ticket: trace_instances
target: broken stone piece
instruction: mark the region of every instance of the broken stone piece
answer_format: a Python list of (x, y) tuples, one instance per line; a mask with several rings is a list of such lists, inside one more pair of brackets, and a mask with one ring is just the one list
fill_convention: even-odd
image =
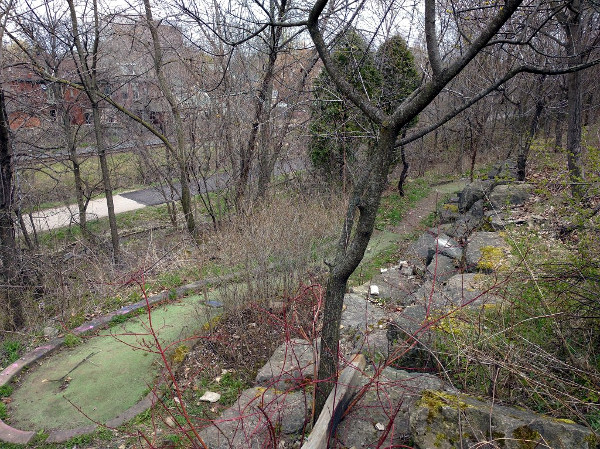
[(213, 403), (217, 402), (221, 398), (221, 394), (214, 392), (208, 391), (203, 394), (203, 396), (199, 398), (199, 401), (201, 401)]

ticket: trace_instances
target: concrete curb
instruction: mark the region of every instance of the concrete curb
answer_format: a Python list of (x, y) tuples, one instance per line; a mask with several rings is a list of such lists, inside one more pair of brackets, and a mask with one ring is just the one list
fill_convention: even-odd
[[(88, 321), (70, 332), (76, 335), (81, 335), (96, 330), (109, 323), (114, 316), (126, 315), (151, 305), (155, 305), (170, 299), (170, 291), (164, 291), (148, 298), (148, 304), (145, 299), (124, 307), (94, 320)], [(0, 386), (6, 385), (25, 368), (34, 362), (48, 355), (60, 347), (64, 343), (64, 338), (56, 338), (45, 344), (32, 350), (0, 372)], [(152, 391), (139, 402), (118, 416), (106, 422), (106, 427), (118, 427), (153, 406), (157, 399), (156, 391)], [(25, 431), (14, 428), (5, 423), (0, 418), (0, 441), (15, 444), (28, 444), (36, 434), (36, 431)], [(51, 431), (46, 441), (53, 443), (59, 443), (64, 442), (74, 437), (94, 432), (100, 426), (97, 424), (66, 430), (59, 430)], [(175, 289), (175, 295), (178, 299), (190, 293), (194, 293), (207, 285), (227, 282), (235, 278), (234, 274), (217, 279), (207, 279), (194, 282)], [(212, 307), (220, 307), (213, 303)]]

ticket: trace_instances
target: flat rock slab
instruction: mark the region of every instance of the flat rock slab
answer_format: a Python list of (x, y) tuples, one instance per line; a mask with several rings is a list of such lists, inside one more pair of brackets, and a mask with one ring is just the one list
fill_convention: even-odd
[(388, 353), (388, 346), (387, 331), (388, 323), (391, 319), (382, 308), (366, 300), (364, 296), (350, 293), (345, 295), (344, 300), (344, 307), (341, 319), (341, 334), (346, 342), (344, 353), (350, 353), (357, 352), (365, 354), (371, 360), (378, 357), (386, 358)]
[(450, 311), (454, 308), (458, 308), (467, 306), (472, 307), (476, 307), (486, 303), (497, 302), (497, 298), (491, 296), (491, 294), (486, 292), (491, 286), (492, 281), (489, 276), (481, 273), (462, 273), (453, 275), (442, 285), (437, 284), (433, 285), (432, 281), (426, 281), (420, 289), (415, 293), (415, 306), (419, 307), (423, 310), (430, 310), (430, 315), (437, 314), (441, 311)]
[[(377, 285), (379, 289), (379, 298), (385, 302), (386, 304), (390, 302), (396, 304), (407, 305), (406, 301), (418, 288), (418, 284), (417, 280), (414, 276), (405, 274), (405, 272), (412, 271), (409, 266), (405, 268), (399, 267), (392, 267), (383, 272), (373, 277), (371, 284)], [(359, 287), (352, 289), (357, 293), (366, 292), (366, 289)]]
[(274, 446), (272, 431), (287, 434), (303, 433), (310, 417), (310, 413), (312, 400), (309, 394), (301, 392), (283, 392), (272, 388), (254, 387), (243, 392), (234, 405), (225, 411), (219, 419), (213, 421), (211, 425), (200, 432), (200, 436), (209, 449), (229, 449), (233, 448), (256, 449)]
[(497, 271), (507, 266), (510, 249), (508, 245), (498, 233), (492, 232), (475, 232), (470, 236), (465, 253), (465, 262), (467, 271), (487, 271), (485, 272)]
[[(409, 419), (408, 410), (420, 398), (422, 390), (429, 389), (442, 389), (442, 383), (439, 378), (431, 375), (404, 371), (387, 367), (372, 377), (363, 376), (361, 381), (364, 394), (361, 398), (353, 407), (338, 427), (334, 447), (339, 448), (349, 447), (364, 448), (387, 447), (399, 447), (406, 442), (406, 438), (409, 432)], [(378, 445), (382, 437), (388, 429), (383, 445)]]
[(292, 339), (283, 343), (276, 349), (267, 363), (258, 371), (255, 382), (259, 385), (273, 387), (284, 391), (295, 388), (303, 379), (308, 377), (312, 378), (315, 370), (315, 364), (318, 348), (318, 341), (312, 342), (302, 339)]
[(439, 448), (444, 449), (451, 449), (459, 447), (500, 447), (508, 449), (539, 448), (564, 448), (591, 449), (597, 447), (598, 440), (591, 430), (582, 426), (547, 417), (523, 410), (480, 401), (466, 395), (432, 390), (423, 390), (421, 397), (409, 411), (410, 430), (414, 442), (419, 449)]
[(533, 185), (524, 183), (519, 184), (509, 184), (496, 186), (489, 195), (489, 201), (492, 208), (496, 210), (520, 205), (526, 202), (533, 191)]
[(460, 193), (458, 207), (460, 213), (465, 213), (479, 200), (485, 199), (497, 183), (497, 182), (491, 179), (486, 180), (477, 180), (465, 187)]
[(375, 305), (368, 301), (361, 295), (349, 293), (344, 296), (344, 303), (341, 321), (342, 328), (344, 333), (358, 331), (364, 333), (385, 326), (387, 319), (385, 311), (380, 307)]

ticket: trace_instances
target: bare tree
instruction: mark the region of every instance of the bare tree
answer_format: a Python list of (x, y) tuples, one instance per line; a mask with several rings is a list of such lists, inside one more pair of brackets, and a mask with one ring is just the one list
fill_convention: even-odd
[(15, 230), (13, 217), (14, 209), (14, 156), (11, 133), (6, 106), (3, 83), (4, 79), (3, 68), (3, 39), (9, 13), (13, 6), (13, 1), (6, 2), (0, 11), (0, 256), (2, 267), (0, 271), (2, 280), (6, 284), (2, 290), (6, 296), (9, 311), (12, 315), (11, 320), (14, 328), (21, 328), (25, 323), (24, 308), (17, 291), (11, 288), (19, 271), (18, 264), (17, 244), (15, 238)]
[(81, 32), (74, 0), (67, 0), (69, 7), (74, 46), (76, 50), (76, 57), (74, 57), (77, 66), (77, 70), (82, 85), (91, 105), (93, 124), (97, 150), (99, 159), (107, 206), (111, 237), (113, 256), (114, 263), (120, 263), (120, 245), (114, 206), (110, 174), (107, 160), (104, 127), (101, 117), (101, 102), (103, 98), (99, 84), (98, 75), (98, 66), (101, 26), (100, 15), (97, 0), (92, 0), (93, 28), (90, 36), (86, 35), (84, 40)]
[[(579, 65), (572, 69), (548, 70), (517, 62), (507, 73), (501, 74), (484, 89), (470, 98), (465, 104), (455, 108), (432, 125), (414, 132), (403, 139), (397, 140), (401, 129), (407, 125), (440, 94), (447, 84), (459, 75), (472, 60), (483, 50), (487, 52), (513, 44), (520, 45), (538, 30), (526, 29), (527, 35), (513, 33), (513, 26), (507, 28), (502, 34), (498, 34), (514, 15), (515, 26), (530, 14), (526, 9), (519, 9), (523, 0), (509, 0), (489, 11), (482, 10), (475, 29), (464, 35), (459, 13), (454, 15), (457, 43), (451, 42), (448, 52), (438, 33), (439, 25), (436, 12), (436, 1), (425, 0), (425, 36), (430, 76), (420, 87), (389, 114), (380, 109), (352, 86), (331, 59), (320, 22), (327, 0), (316, 0), (311, 8), (307, 22), (307, 28), (329, 75), (338, 89), (358, 107), (378, 128), (378, 139), (376, 148), (363, 169), (362, 175), (354, 185), (334, 260), (330, 265), (330, 275), (327, 283), (319, 371), (318, 375), (317, 410), (320, 410), (336, 378), (338, 359), (339, 327), (344, 295), (349, 277), (361, 261), (372, 233), (381, 195), (387, 184), (387, 176), (392, 163), (396, 145), (410, 142), (435, 129), (516, 75), (525, 72), (542, 73), (551, 72), (555, 74), (583, 68)], [(476, 9), (466, 9), (471, 16)], [(458, 47), (459, 51), (451, 51), (452, 46)]]

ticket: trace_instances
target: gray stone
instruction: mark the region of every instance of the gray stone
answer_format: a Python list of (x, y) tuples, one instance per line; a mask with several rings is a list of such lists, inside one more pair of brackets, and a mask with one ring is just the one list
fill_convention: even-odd
[(503, 230), (510, 226), (519, 226), (528, 224), (528, 222), (525, 218), (521, 217), (517, 217), (513, 218), (510, 210), (504, 209), (497, 210), (486, 211), (485, 218), (490, 227), (495, 231)]
[(310, 418), (311, 402), (311, 395), (300, 392), (283, 392), (270, 388), (255, 387), (244, 391), (234, 405), (228, 409), (208, 427), (200, 431), (200, 436), (206, 445), (211, 449), (221, 449), (240, 448), (249, 449), (269, 447), (274, 447), (276, 442), (272, 441), (272, 430), (286, 434), (302, 433)]
[(496, 184), (495, 181), (489, 179), (487, 180), (477, 180), (465, 187), (459, 194), (459, 212), (464, 213), (470, 209), (473, 204), (479, 200), (486, 198)]
[(474, 273), (464, 273), (462, 274), (457, 274), (449, 279), (441, 289), (440, 294), (447, 299), (447, 303), (451, 304), (456, 307), (462, 307), (466, 306), (473, 307), (478, 307), (484, 304), (497, 303), (500, 299), (500, 297), (495, 296), (490, 288), (494, 281), (492, 277), (487, 275)]
[(437, 229), (430, 229), (429, 231), (421, 235), (418, 240), (409, 247), (409, 253), (415, 255), (420, 259), (424, 261), (427, 266), (430, 263), (436, 253), (444, 255), (453, 259), (461, 260), (463, 250), (457, 241), (447, 235), (442, 233), (438, 234)]
[[(381, 371), (380, 375), (373, 378), (363, 376), (362, 383), (365, 391), (361, 398), (344, 419), (337, 428), (336, 439), (340, 447), (370, 448), (381, 447), (399, 447), (408, 440), (409, 429), (408, 410), (417, 401), (423, 389), (442, 389), (442, 383), (437, 377), (426, 374), (408, 372), (387, 367)], [(376, 423), (381, 427), (390, 429), (383, 445), (379, 446), (378, 441), (384, 433), (376, 428)]]
[(50, 326), (46, 326), (48, 327), (44, 327), (43, 331), (44, 337), (52, 339), (53, 338), (57, 337), (59, 333), (59, 331), (56, 327)]
[[(408, 297), (418, 289), (417, 279), (413, 276), (413, 266), (407, 263), (396, 267), (391, 267), (384, 272), (376, 275), (371, 282), (379, 287), (379, 298), (386, 303), (401, 304), (405, 304)], [(365, 289), (355, 288), (354, 291), (358, 293)]]
[(355, 294), (346, 294), (344, 298), (344, 308), (342, 313), (341, 326), (341, 336), (346, 342), (343, 353), (355, 352), (359, 352), (365, 355), (369, 360), (386, 359), (388, 355), (387, 327), (390, 319), (382, 308), (377, 306), (366, 300), (362, 296)]
[(444, 282), (457, 273), (457, 269), (456, 264), (456, 260), (446, 256), (442, 254), (437, 254), (430, 263), (427, 268), (427, 275), (430, 279), (434, 279), (438, 283)]
[(484, 202), (481, 198), (473, 204), (468, 211), (467, 214), (473, 218), (477, 219), (478, 218), (482, 218), (484, 215), (484, 210), (483, 208)]
[(492, 232), (476, 232), (471, 235), (468, 241), (467, 247), (465, 251), (465, 267), (467, 271), (496, 271), (501, 268), (507, 266), (508, 260), (509, 248), (505, 241), (500, 237), (498, 233)]
[(389, 354), (389, 346), (390, 348), (388, 337), (387, 324), (385, 328), (377, 329), (361, 334), (359, 338), (354, 345), (352, 352), (364, 354), (368, 361), (375, 362), (379, 362), (387, 359)]
[(423, 304), (409, 306), (394, 316), (393, 322), (389, 324), (388, 333), (388, 338), (390, 341), (401, 340), (405, 340), (408, 336), (412, 336), (421, 329), (423, 321), (426, 317), (426, 310)]
[(458, 241), (463, 241), (473, 232), (481, 226), (483, 219), (474, 217), (470, 215), (467, 214), (463, 215), (450, 226), (445, 230), (446, 234), (452, 237)]
[(439, 210), (439, 219), (440, 223), (450, 223), (455, 221), (461, 217), (461, 215), (458, 211), (458, 205), (454, 203), (445, 203)]
[(494, 179), (498, 182), (506, 182), (515, 181), (518, 176), (517, 162), (513, 159), (508, 159), (508, 160), (497, 162), (488, 172), (488, 178)]
[(345, 333), (351, 329), (363, 332), (376, 329), (387, 322), (385, 313), (383, 309), (367, 301), (360, 295), (348, 293), (344, 297), (344, 309), (342, 313), (341, 322)]
[(258, 372), (256, 378), (257, 385), (272, 386), (280, 390), (287, 390), (294, 387), (299, 380), (313, 376), (315, 360), (318, 348), (318, 341), (311, 343), (302, 339), (291, 339), (278, 347), (269, 360)]
[(508, 207), (518, 206), (524, 203), (530, 196), (533, 190), (533, 186), (530, 184), (521, 184), (497, 185), (492, 191), (489, 196), (489, 201), (493, 209), (499, 210)]
[[(415, 302), (415, 306), (423, 310), (429, 310), (429, 314), (434, 314), (440, 311), (452, 308), (463, 307), (467, 305), (474, 307), (479, 306), (484, 303), (497, 302), (497, 298), (493, 297), (489, 292), (484, 294), (487, 289), (491, 286), (493, 281), (487, 275), (476, 273), (460, 273), (452, 276), (443, 284), (437, 283), (433, 286), (432, 281), (426, 281), (418, 291), (413, 296)], [(421, 320), (425, 319), (424, 311)]]
[(597, 447), (598, 441), (591, 430), (581, 426), (550, 418), (523, 410), (480, 401), (466, 395), (432, 390), (423, 390), (421, 397), (409, 411), (409, 420), (412, 437), (418, 448), (425, 449), (437, 448), (450, 449), (461, 447), (472, 447), (487, 448), (502, 447), (507, 449), (538, 448), (564, 448), (591, 449)]

